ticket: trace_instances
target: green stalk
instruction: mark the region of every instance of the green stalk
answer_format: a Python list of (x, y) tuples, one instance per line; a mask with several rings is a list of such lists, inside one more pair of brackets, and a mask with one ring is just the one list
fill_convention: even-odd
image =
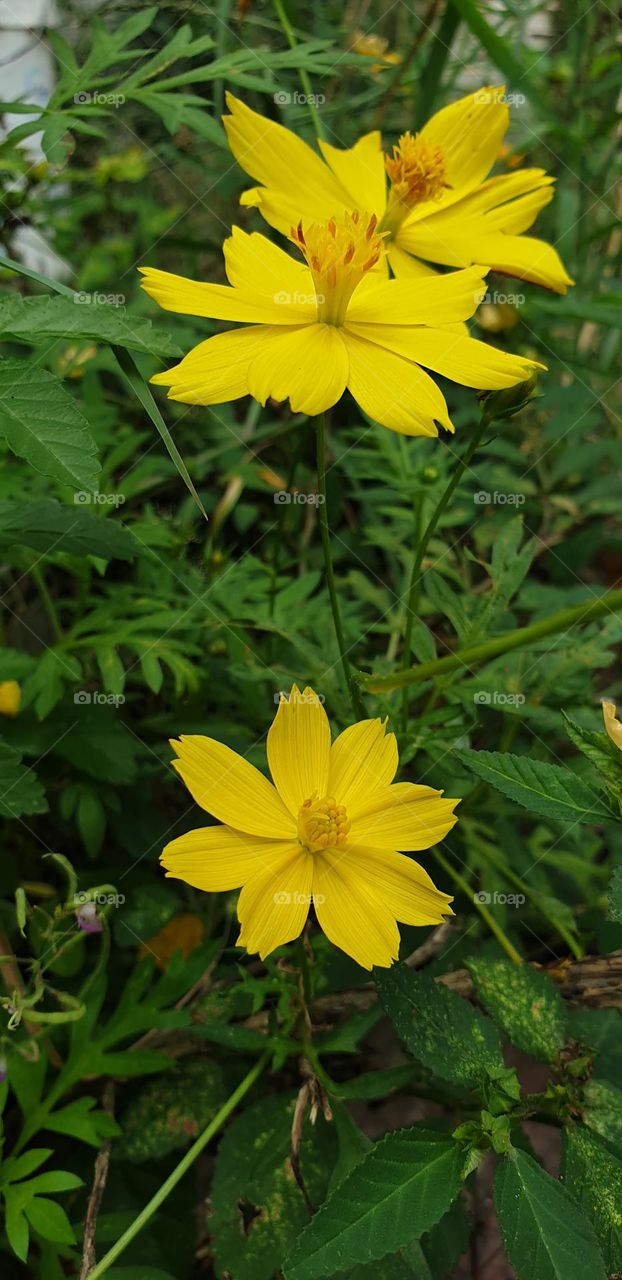
[(523, 959), (485, 904), (479, 901), (467, 881), (449, 862), (437, 848), (432, 850), (436, 859), (441, 866), (465, 895), (469, 899), (473, 900), (476, 908), (510, 959), (517, 965), (522, 965)]
[[(308, 72), (302, 66), (299, 70), (299, 78), (306, 97), (308, 110), (317, 138), (325, 139), (325, 130), (315, 104), (311, 81)], [(274, 0), (274, 6), (284, 34), (291, 49), (295, 49), (297, 42), (292, 26), (284, 7), (283, 0)]]
[[(410, 579), (407, 607), (402, 664), (402, 673), (406, 672), (410, 666), (412, 651), (412, 634), (415, 616), (418, 609), (421, 583), (421, 569), (430, 540), (437, 526), (438, 522), (479, 445), (488, 423), (486, 415), (482, 412), (479, 423), (464, 454), (455, 467), (444, 491), (441, 495), (415, 550)], [(407, 681), (401, 680), (399, 684), (393, 684), (391, 688), (402, 687), (404, 691), (402, 702), (402, 730), (407, 730), (408, 704)]]
[(197, 1157), (251, 1088), (266, 1066), (271, 1055), (268, 1050), (254, 1065), (240, 1084), (219, 1110), (145, 1207), (113, 1246), (89, 1273), (88, 1280), (99, 1280), (145, 1226), (194, 1162)]
[(369, 693), (385, 692), (422, 682), (458, 669), (490, 660), (518, 648), (530, 645), (541, 639), (570, 628), (577, 623), (593, 621), (605, 615), (622, 611), (622, 589), (617, 589), (591, 601), (562, 609), (542, 620), (448, 655), (443, 658), (418, 665), (385, 677), (377, 677), (360, 674), (357, 678), (360, 688)]
[(348, 657), (332, 561), (326, 494), (326, 437), (327, 415), (322, 413), (316, 420), (317, 446), (317, 471), (318, 493), (321, 500), (319, 506), (319, 518), (326, 576), (335, 632), (345, 679), (355, 715), (360, 719), (366, 718), (366, 711), (356, 684)]

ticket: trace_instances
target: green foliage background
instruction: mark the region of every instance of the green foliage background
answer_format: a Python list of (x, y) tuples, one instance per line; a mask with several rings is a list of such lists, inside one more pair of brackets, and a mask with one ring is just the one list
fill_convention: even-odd
[[(1, 1053), (9, 1078), (0, 1085), (4, 1110), (2, 1280), (90, 1275), (95, 1257), (81, 1252), (96, 1151), (108, 1177), (95, 1232), (96, 1271), (117, 1280), (380, 1278), (430, 1280), (477, 1274), (472, 1212), (480, 1163), (495, 1161), (494, 1200), (507, 1259), (517, 1280), (601, 1280), (622, 1271), (622, 1126), (619, 988), (579, 996), (568, 977), (586, 956), (608, 956), (622, 948), (622, 756), (604, 735), (598, 698), (622, 696), (614, 664), (622, 636), (619, 421), (615, 385), (622, 317), (615, 180), (616, 107), (621, 81), (615, 14), (605, 5), (423, 4), (183, 3), (102, 5), (96, 19), (66, 5), (64, 26), (50, 33), (58, 83), (47, 108), (10, 105), (23, 119), (0, 144), (3, 185), (0, 321), (0, 567), (3, 603), (0, 679), (21, 685), (20, 715), (0, 718)], [(239, 402), (209, 410), (170, 403), (146, 385), (153, 372), (216, 330), (208, 321), (160, 315), (137, 287), (140, 263), (201, 279), (223, 279), (221, 244), (232, 222), (266, 231), (236, 200), (247, 183), (227, 149), (220, 121), (226, 87), (312, 141), (316, 110), (331, 141), (346, 146), (376, 126), (388, 143), (464, 91), (505, 78), (515, 97), (508, 154), (556, 174), (557, 198), (539, 217), (537, 233), (555, 243), (578, 286), (564, 299), (491, 275), (490, 291), (523, 299), (479, 311), (476, 335), (547, 363), (536, 397), (516, 413), (493, 419), (427, 544), (407, 694), (396, 689), (413, 552), (480, 420), (474, 392), (445, 387), (457, 434), (437, 441), (404, 439), (366, 420), (348, 399), (332, 414), (327, 508), (346, 639), (366, 711), (399, 725), (402, 775), (463, 796), (458, 827), (426, 861), (440, 887), (456, 894), (456, 922), (419, 953), (430, 931), (403, 928), (403, 963), (370, 979), (317, 932), (262, 964), (235, 948), (235, 901), (163, 880), (157, 861), (163, 843), (200, 820), (168, 765), (170, 735), (209, 732), (265, 768), (264, 741), (278, 691), (300, 680), (321, 692), (336, 730), (353, 719), (331, 620), (315, 505), (295, 499), (316, 492), (314, 425), (282, 405)], [(15, 260), (14, 234), (37, 227), (66, 271), (50, 279)], [(559, 1167), (545, 1170), (523, 1125), (527, 1118), (563, 1132)], [(78, 930), (75, 893), (98, 899), (102, 933)], [(167, 1186), (178, 1159), (209, 1124), (208, 1141), (182, 1182)], [(171, 1190), (140, 1234), (131, 1225), (161, 1185)], [(387, 42), (365, 57), (352, 46), (357, 30)], [(32, 161), (23, 145), (40, 131), (45, 159)], [(171, 956), (187, 928), (197, 947)], [(549, 31), (532, 39), (538, 15)]]

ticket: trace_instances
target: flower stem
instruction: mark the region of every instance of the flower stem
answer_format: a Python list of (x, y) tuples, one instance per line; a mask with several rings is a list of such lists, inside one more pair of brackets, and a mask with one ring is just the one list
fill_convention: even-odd
[[(412, 651), (412, 636), (414, 621), (419, 605), (421, 582), (421, 569), (429, 542), (437, 526), (438, 522), (480, 443), (488, 422), (486, 415), (482, 412), (478, 426), (474, 432), (467, 448), (455, 467), (445, 489), (441, 495), (421, 536), (416, 544), (411, 572), (408, 597), (402, 663), (402, 671), (406, 671), (410, 666)], [(402, 730), (406, 731), (408, 714), (408, 691), (406, 683), (402, 683), (403, 690), (402, 703)]]
[(221, 1127), (261, 1074), (267, 1064), (271, 1055), (268, 1050), (258, 1060), (213, 1118), (138, 1216), (89, 1274), (88, 1280), (97, 1280), (107, 1272), (113, 1263), (148, 1222), (193, 1163), (202, 1150)]
[(362, 719), (366, 718), (367, 713), (354, 679), (347, 652), (332, 561), (326, 494), (326, 438), (327, 414), (322, 414), (316, 420), (317, 452), (317, 475), (319, 502), (319, 518), (326, 576), (335, 632), (345, 679), (355, 715)]
[(474, 905), (510, 959), (518, 965), (522, 965), (523, 959), (485, 904), (480, 902), (465, 878), (451, 864), (437, 848), (432, 851), (437, 861), (466, 896), (474, 900)]
[[(317, 109), (310, 78), (305, 68), (299, 68), (299, 78), (305, 94), (310, 117), (317, 137), (321, 139), (325, 139), (325, 131)], [(274, 6), (284, 34), (290, 47), (294, 50), (297, 42), (292, 26), (284, 7), (283, 0), (274, 0)]]
[(358, 677), (362, 691), (371, 693), (384, 692), (432, 679), (460, 668), (487, 661), (518, 648), (532, 644), (543, 638), (571, 628), (578, 623), (594, 621), (602, 616), (622, 611), (622, 589), (616, 589), (592, 600), (562, 609), (539, 621), (450, 654), (445, 657), (411, 667), (386, 677), (362, 675)]

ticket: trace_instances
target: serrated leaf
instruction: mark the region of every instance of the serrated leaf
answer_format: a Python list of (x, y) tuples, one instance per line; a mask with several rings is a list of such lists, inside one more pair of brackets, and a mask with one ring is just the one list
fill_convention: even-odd
[(563, 1177), (569, 1192), (580, 1205), (593, 1226), (609, 1273), (622, 1272), (622, 1163), (590, 1129), (578, 1124), (571, 1124), (565, 1132), (563, 1163)]
[(585, 1086), (583, 1097), (583, 1123), (604, 1138), (606, 1142), (617, 1150), (618, 1155), (622, 1158), (622, 1091), (609, 1082), (598, 1079), (590, 1079)]
[(432, 978), (401, 965), (394, 965), (390, 970), (377, 972), (375, 979), (382, 1003), (399, 1036), (412, 1055), (437, 1077), (471, 1089), (481, 1083), (487, 1071), (496, 1072), (504, 1067), (498, 1032), (492, 1022), (455, 993), (436, 983)]
[(14, 500), (0, 501), (0, 541), (10, 544), (24, 544), (47, 554), (62, 552), (77, 555), (93, 555), (106, 560), (114, 558), (129, 560), (141, 553), (141, 547), (129, 529), (124, 528), (114, 515), (103, 518), (86, 511), (82, 505), (70, 506), (51, 499), (27, 503)]
[[(3, 336), (35, 343), (53, 338), (83, 338), (150, 354), (156, 357), (180, 356), (183, 352), (168, 335), (155, 330), (150, 319), (134, 315), (124, 306), (97, 300), (97, 295), (76, 292), (71, 299), (60, 295), (53, 297), (25, 297), (20, 294), (12, 294), (0, 299), (0, 332)], [(67, 124), (63, 123), (61, 135), (67, 132)]]
[(494, 1184), (494, 1200), (500, 1228), (507, 1254), (519, 1280), (587, 1280), (607, 1280), (604, 1262), (592, 1227), (563, 1186), (543, 1170), (540, 1165), (526, 1152), (516, 1149), (499, 1165)]
[[(212, 1211), (209, 1222), (217, 1275), (228, 1274), (232, 1280), (270, 1280), (282, 1267), (284, 1257), (308, 1221), (309, 1213), (303, 1194), (294, 1177), (290, 1157), (294, 1100), (279, 1096), (265, 1098), (236, 1118), (219, 1144), (211, 1195)], [(335, 1133), (319, 1116), (316, 1126), (311, 1126), (307, 1117), (304, 1123), (298, 1166), (312, 1204), (318, 1204), (324, 1197), (335, 1154)]]
[(617, 866), (614, 871), (609, 885), (608, 894), (608, 910), (609, 918), (614, 921), (622, 924), (622, 866)]
[(599, 793), (572, 772), (560, 766), (509, 753), (468, 750), (455, 750), (456, 758), (480, 778), (520, 805), (541, 816), (572, 822), (598, 822), (615, 820), (615, 816)]
[(39, 472), (78, 490), (93, 491), (101, 468), (97, 456), (97, 449), (89, 424), (79, 409), (74, 398), (53, 374), (27, 361), (1, 360), (0, 365), (0, 433), (14, 453), (25, 460)]
[(378, 1143), (335, 1190), (300, 1236), (284, 1267), (285, 1280), (313, 1280), (383, 1257), (404, 1247), (431, 1229), (449, 1209), (462, 1184), (464, 1156), (453, 1140), (443, 1134), (414, 1127), (389, 1134)]
[(128, 1106), (121, 1117), (121, 1137), (114, 1147), (114, 1157), (135, 1162), (161, 1157), (171, 1151), (189, 1144), (214, 1115), (227, 1096), (222, 1068), (218, 1063), (208, 1058), (198, 1058), (180, 1063), (174, 1069), (143, 1085), (140, 1092)]
[(32, 769), (22, 764), (21, 753), (5, 743), (0, 743), (0, 815), (8, 818), (47, 812), (48, 806), (43, 788)]
[(564, 1003), (549, 977), (526, 964), (519, 966), (504, 958), (470, 957), (466, 963), (474, 979), (477, 994), (487, 1011), (515, 1046), (545, 1062), (555, 1062), (564, 1045), (566, 1037), (566, 1013)]

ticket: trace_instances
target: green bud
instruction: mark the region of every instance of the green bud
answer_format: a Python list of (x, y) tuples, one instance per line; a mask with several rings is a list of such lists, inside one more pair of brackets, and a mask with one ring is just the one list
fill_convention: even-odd
[(534, 398), (537, 384), (537, 376), (535, 371), (528, 379), (512, 387), (499, 390), (479, 393), (478, 398), (482, 414), (487, 422), (508, 418), (512, 417), (519, 412)]

